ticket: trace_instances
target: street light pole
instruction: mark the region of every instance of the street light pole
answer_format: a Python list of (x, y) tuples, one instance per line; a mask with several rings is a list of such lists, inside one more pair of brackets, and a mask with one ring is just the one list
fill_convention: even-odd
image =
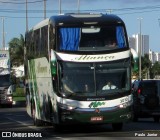
[(4, 17), (2, 17), (2, 38), (3, 36), (2, 43), (3, 49), (5, 49), (5, 38), (4, 25)]
[(44, 19), (46, 19), (46, 0), (44, 0)]
[(59, 0), (59, 14), (61, 14), (61, 0)]
[(139, 79), (141, 80), (142, 79), (141, 72), (141, 55), (142, 43), (142, 39), (141, 26), (141, 20), (144, 18), (138, 18), (139, 22), (139, 27), (140, 35), (139, 46), (138, 51), (139, 49)]
[(28, 4), (27, 0), (26, 0), (26, 33), (28, 30), (28, 5), (27, 4)]
[(80, 10), (80, 0), (78, 0), (78, 14)]

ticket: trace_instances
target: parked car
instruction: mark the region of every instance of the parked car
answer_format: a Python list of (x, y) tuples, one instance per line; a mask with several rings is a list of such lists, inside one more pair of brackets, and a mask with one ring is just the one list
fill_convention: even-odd
[(133, 120), (136, 121), (140, 118), (145, 117), (145, 118), (149, 117), (153, 117), (155, 122), (159, 122), (160, 116), (160, 80), (141, 80), (139, 81), (134, 81), (132, 85), (133, 103)]

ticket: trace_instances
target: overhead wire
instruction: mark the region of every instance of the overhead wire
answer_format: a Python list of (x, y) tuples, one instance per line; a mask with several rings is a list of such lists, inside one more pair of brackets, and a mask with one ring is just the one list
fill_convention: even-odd
[[(0, 3), (11, 4), (26, 4), (26, 2), (21, 2), (17, 1), (19, 2), (15, 1), (17, 2), (9, 1), (0, 1)], [(29, 1), (27, 2), (28, 4), (33, 3), (37, 3), (45, 1), (43, 0), (37, 0), (33, 1)], [(46, 1), (47, 1), (48, 0), (46, 0)]]
[[(27, 11), (25, 10), (10, 9), (2, 9), (1, 8), (0, 13), (24, 13)], [(105, 12), (109, 10), (112, 10), (112, 12), (124, 12), (125, 10), (124, 11), (122, 10), (120, 11), (116, 9), (97, 9), (93, 10), (81, 10), (81, 12), (89, 12), (87, 11), (96, 12)], [(43, 10), (28, 10), (29, 13), (43, 13)], [(46, 10), (46, 12), (50, 13), (54, 12), (58, 12), (60, 10)], [(142, 11), (146, 9), (144, 9), (140, 9), (142, 10), (131, 12), (134, 13), (138, 13), (141, 12), (139, 13), (144, 12)], [(63, 10), (65, 12), (69, 12), (67, 11), (73, 12), (78, 10)], [(150, 9), (146, 12), (151, 11), (155, 11), (154, 9)], [(158, 8), (157, 9), (160, 9), (160, 7)], [(155, 10), (157, 11), (159, 10)], [(128, 14), (130, 14), (129, 12)]]
[[(118, 15), (122, 15), (133, 14), (142, 13), (151, 12), (160, 11), (160, 5), (153, 5), (155, 6), (151, 6), (135, 7), (124, 8), (114, 9), (115, 8), (107, 9), (102, 9), (86, 10), (79, 10), (82, 12), (99, 12), (106, 13), (108, 9), (109, 10), (113, 11), (111, 12)], [(2, 9), (1, 8), (0, 13), (26, 13), (26, 10), (9, 9)], [(28, 13), (42, 13), (45, 11), (43, 10), (28, 10)], [(60, 11), (58, 10), (46, 10), (46, 13), (57, 13)], [(77, 13), (77, 10), (63, 10), (64, 13), (68, 12), (72, 12), (71, 13), (76, 11)], [(45, 0), (35, 0), (33, 1), (32, 2), (32, 3), (41, 2)], [(9, 16), (7, 17), (10, 18), (17, 18), (15, 17)], [(26, 18), (24, 17), (17, 17), (18, 18)], [(35, 18), (33, 17), (27, 17), (30, 18)], [(17, 1), (19, 0), (15, 0), (13, 1)], [(25, 4), (24, 1), (23, 4)], [(1, 0), (0, 3), (2, 2)], [(17, 2), (16, 4), (18, 4)]]

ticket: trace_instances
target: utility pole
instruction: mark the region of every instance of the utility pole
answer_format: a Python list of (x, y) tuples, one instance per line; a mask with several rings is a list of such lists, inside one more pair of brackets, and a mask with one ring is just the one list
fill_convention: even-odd
[(59, 14), (61, 14), (61, 0), (59, 0)]
[(80, 0), (78, 0), (78, 14), (80, 11)]
[(26, 1), (26, 33), (28, 30), (28, 4), (27, 0)]
[(44, 19), (46, 19), (46, 0), (44, 0)]
[(5, 51), (5, 37), (4, 24), (4, 19), (6, 18), (2, 17), (2, 46)]
[(142, 79), (141, 72), (141, 55), (142, 43), (142, 39), (141, 26), (141, 22), (143, 18), (138, 18), (139, 22), (139, 30), (140, 34), (139, 32), (140, 36), (139, 45), (138, 51), (139, 49), (139, 79), (141, 80)]

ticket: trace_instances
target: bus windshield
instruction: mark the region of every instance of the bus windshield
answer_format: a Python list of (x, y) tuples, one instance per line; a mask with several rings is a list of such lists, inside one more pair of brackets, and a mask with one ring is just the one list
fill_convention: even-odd
[(87, 27), (83, 27), (65, 28), (63, 27), (59, 28), (58, 37), (58, 50), (61, 51), (96, 51), (109, 50), (123, 48), (127, 47), (125, 33), (123, 26), (106, 26), (104, 27), (91, 26)]
[(0, 83), (0, 87), (9, 86), (11, 85), (10, 80), (10, 75), (8, 74), (6, 75), (0, 75), (0, 80), (1, 78)]
[[(129, 63), (125, 61), (121, 62), (123, 63), (115, 63), (111, 62), (106, 64), (107, 63), (81, 63), (63, 62), (59, 62), (62, 74), (60, 76), (60, 92), (66, 95), (85, 96), (101, 96), (110, 95), (118, 92), (119, 93), (130, 90), (130, 84), (129, 80), (130, 72), (128, 67)], [(112, 84), (109, 89), (106, 87), (108, 82), (112, 83)]]

